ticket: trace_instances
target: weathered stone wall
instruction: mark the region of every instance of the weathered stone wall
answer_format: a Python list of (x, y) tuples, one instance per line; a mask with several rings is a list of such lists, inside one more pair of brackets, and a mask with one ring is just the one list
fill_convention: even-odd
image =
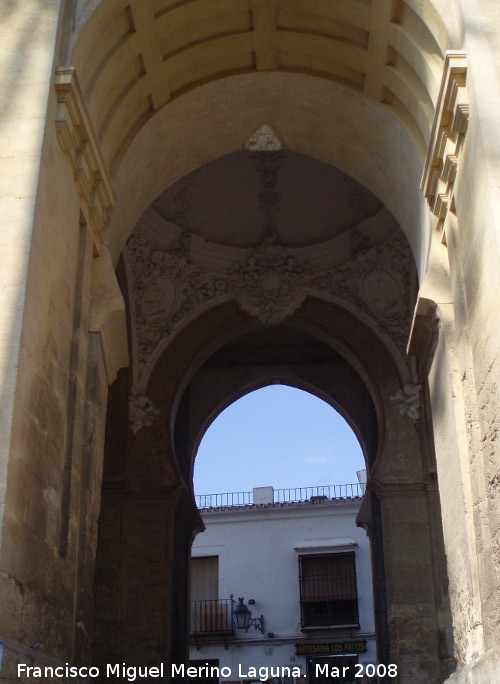
[(495, 670), (493, 651), (499, 642), (498, 484), (500, 457), (497, 444), (498, 412), (499, 246), (499, 205), (497, 157), (498, 139), (492, 126), (493, 102), (498, 101), (499, 81), (491, 58), (498, 45), (493, 29), (497, 6), (488, 2), (473, 5), (463, 2), (463, 38), (468, 56), (467, 89), (471, 115), (464, 145), (459, 160), (455, 189), (455, 213), (449, 212), (441, 226), (446, 245), (434, 248), (446, 254), (449, 271), (440, 281), (446, 285), (434, 294), (440, 323), (439, 338), (429, 378), (444, 533), (447, 554), (456, 656), (463, 671), (452, 681), (488, 681)]
[(0, 641), (3, 645), (0, 661), (0, 678), (20, 682), (14, 667), (18, 661), (33, 666), (58, 665), (73, 661), (88, 662), (93, 608), (92, 586), (99, 510), (105, 407), (110, 368), (105, 357), (109, 357), (97, 312), (107, 307), (95, 301), (100, 269), (94, 262), (94, 236), (82, 216), (71, 160), (62, 150), (56, 134), (57, 98), (53, 78), (53, 63), (60, 8), (59, 3), (10, 3), (2, 7), (2, 75), (5, 95), (2, 116), (2, 176), (5, 182), (2, 198), (2, 295), (5, 299), (1, 319), (2, 358), (7, 371), (2, 373), (0, 526)]
[[(86, 343), (81, 317), (75, 318), (75, 303), (82, 307), (82, 317), (89, 304), (89, 282), (82, 277), (91, 262), (80, 264), (80, 259), (85, 262), (85, 238), (79, 224), (79, 205), (70, 169), (56, 140), (55, 127), (51, 124), (46, 130), (40, 164), (36, 203), (29, 253), (29, 275), (26, 279), (23, 259), (12, 253), (7, 263), (17, 262), (19, 285), (25, 279), (26, 295), (22, 330), (18, 353), (14, 408), (11, 425), (9, 463), (0, 559), (2, 574), (2, 603), (8, 608), (1, 611), (0, 632), (23, 644), (28, 644), (48, 655), (63, 659), (72, 651), (75, 560), (75, 540), (65, 522), (74, 503), (69, 497), (70, 486), (81, 465), (76, 463), (76, 474), (68, 460), (68, 443), (72, 423), (78, 423), (82, 406), (77, 385), (85, 385), (86, 361), (83, 351)], [(46, 96), (50, 93), (47, 120), (53, 122), (55, 114), (55, 92), (45, 82)], [(74, 336), (79, 335), (80, 358), (76, 367), (72, 366)], [(74, 391), (73, 415), (69, 415), (70, 395)], [(45, 67), (50, 74), (51, 60), (46, 60)], [(45, 112), (40, 113), (40, 123), (45, 120)], [(76, 282), (80, 272), (82, 282)], [(69, 387), (73, 376), (74, 388)], [(80, 429), (78, 439), (84, 436)]]
[(16, 384), (20, 341), (23, 318), (29, 258), (42, 154), (43, 133), (51, 80), (51, 69), (55, 45), (59, 2), (46, 3), (44, 13), (37, 13), (32, 5), (25, 4), (22, 8), (12, 3), (3, 5), (1, 12), (2, 25), (1, 76), (0, 84), (2, 96), (0, 169), (2, 176), (2, 189), (0, 199), (2, 222), (0, 283), (2, 295), (2, 310), (0, 322), (1, 392), (0, 441), (0, 513), (3, 517)]

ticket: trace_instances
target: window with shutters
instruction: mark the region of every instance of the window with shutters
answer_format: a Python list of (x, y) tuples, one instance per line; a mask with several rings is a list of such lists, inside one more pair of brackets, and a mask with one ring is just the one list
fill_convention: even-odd
[(191, 559), (191, 601), (198, 601), (217, 600), (219, 597), (218, 589), (219, 579), (219, 561), (218, 556), (208, 556), (206, 557), (196, 557)]
[(226, 633), (232, 631), (232, 599), (219, 599), (219, 560), (217, 556), (191, 558), (191, 589), (190, 630), (192, 634), (203, 634)]
[(303, 629), (314, 628), (345, 626), (359, 627), (357, 590), (356, 583), (355, 553), (336, 553), (325, 555), (304, 555), (299, 557), (301, 614)]

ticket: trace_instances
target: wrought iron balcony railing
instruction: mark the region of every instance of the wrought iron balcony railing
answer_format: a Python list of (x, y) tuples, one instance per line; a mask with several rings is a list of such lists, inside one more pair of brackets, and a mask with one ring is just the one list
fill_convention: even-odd
[(234, 633), (234, 623), (233, 619), (234, 603), (234, 599), (219, 599), (217, 600), (203, 600), (191, 601), (190, 610), (190, 632), (193, 636), (210, 635), (228, 635)]

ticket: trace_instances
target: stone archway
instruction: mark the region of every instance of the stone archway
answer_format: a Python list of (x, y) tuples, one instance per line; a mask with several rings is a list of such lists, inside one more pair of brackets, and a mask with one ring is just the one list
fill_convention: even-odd
[[(284, 148), (335, 166), (372, 192), (394, 216), (410, 246), (421, 285), (408, 350), (417, 357), (426, 428), (419, 433), (429, 456), (435, 439), (454, 622), (456, 655), (462, 666), (456, 681), (491, 681), (498, 661), (498, 453), (497, 442), (498, 322), (494, 315), (498, 290), (498, 74), (494, 63), (499, 44), (494, 0), (453, 0), (333, 2), (319, 0), (313, 13), (309, 2), (233, 2), (194, 0), (98, 0), (64, 3), (53, 0), (43, 3), (10, 3), (1, 11), (7, 38), (7, 67), (1, 75), (7, 98), (2, 164), (8, 190), (2, 201), (6, 239), (2, 243), (2, 375), (0, 595), (10, 610), (0, 614), (0, 632), (7, 637), (1, 675), (23, 654), (37, 663), (50, 659), (88, 661), (91, 638), (91, 601), (107, 387), (127, 361), (125, 309), (113, 270), (137, 221), (158, 195), (200, 166), (241, 149), (260, 124), (271, 124)], [(169, 415), (174, 418), (183, 393), (201, 362), (225, 342), (222, 331), (189, 363)], [(128, 386), (123, 373), (109, 403), (109, 413), (126, 422), (128, 390), (149, 391), (149, 383)], [(404, 408), (412, 411), (412, 392), (402, 364), (394, 390)], [(228, 302), (212, 302), (190, 320), (212, 326)], [(146, 395), (140, 395), (135, 415), (139, 425), (157, 416)], [(301, 303), (326, 301), (327, 307), (349, 310), (336, 296), (313, 291)], [(338, 332), (335, 343), (350, 362), (352, 338)], [(430, 215), (419, 190), (422, 168), (424, 193), (432, 207)], [(369, 312), (356, 311), (371, 334)], [(153, 305), (164, 280), (147, 293)], [(175, 467), (169, 475), (175, 487), (183, 481)], [(317, 326), (318, 337), (326, 335), (322, 319)], [(451, 51), (466, 48), (471, 58)]]
[[(306, 384), (341, 409), (363, 440), (370, 476), (371, 501), (366, 504), (364, 523), (372, 536), (376, 571), (381, 660), (397, 662), (406, 681), (438, 681), (450, 674), (450, 644), (439, 652), (437, 643), (449, 643), (449, 622), (437, 490), (432, 440), (420, 403), (424, 379), (417, 361), (405, 355), (416, 291), (416, 270), (409, 246), (394, 218), (372, 194), (346, 175), (317, 160), (284, 149), (270, 126), (257, 129), (242, 151), (227, 155), (195, 171), (162, 193), (140, 219), (123, 252), (122, 281), (129, 304), (132, 361), (128, 387), (119, 386), (111, 401), (124, 403), (128, 392), (133, 421), (123, 456), (108, 439), (108, 470), (116, 470), (113, 480), (105, 476), (101, 531), (105, 538), (104, 559), (98, 555), (98, 569), (107, 579), (103, 586), (97, 585), (98, 611), (101, 627), (100, 659), (157, 660), (160, 654), (178, 661), (185, 658), (188, 557), (189, 538), (201, 524), (193, 502), (192, 481), (193, 456), (203, 428), (223, 403), (257, 385), (278, 380)], [(156, 596), (158, 620), (147, 619), (140, 606), (150, 606), (154, 596), (144, 596), (144, 586)], [(101, 593), (112, 592), (114, 617), (102, 612)], [(110, 424), (110, 435), (127, 432), (125, 413)], [(106, 559), (110, 547), (121, 560), (113, 570)], [(154, 537), (171, 540), (153, 551)], [(428, 579), (425, 589), (415, 579), (416, 573)], [(118, 640), (116, 650), (110, 644), (111, 632)], [(153, 573), (144, 562), (152, 554)]]
[[(412, 417), (400, 412), (391, 397), (403, 394), (399, 378), (388, 372), (392, 362), (385, 351), (371, 339), (371, 359), (364, 361), (377, 391), (378, 410), (389, 415), (382, 419), (383, 433), (378, 439), (378, 419), (369, 392), (358, 374), (341, 356), (322, 341), (328, 329), (330, 338), (348, 334), (349, 326), (359, 326), (349, 314), (317, 300), (309, 300), (287, 324), (261, 328), (228, 303), (199, 317), (165, 351), (153, 373), (148, 394), (149, 408), (154, 412), (139, 430), (128, 451), (127, 464), (123, 463), (125, 491), (109, 481), (105, 491), (101, 528), (105, 535), (104, 560), (98, 556), (98, 569), (114, 589), (116, 618), (105, 615), (108, 632), (101, 633), (104, 640), (101, 658), (155, 660), (158, 654), (177, 661), (184, 657), (187, 630), (181, 606), (187, 599), (187, 539), (201, 524), (194, 505), (191, 487), (192, 459), (200, 433), (217, 406), (250, 387), (278, 379), (305, 383), (342, 408), (361, 436), (370, 465), (370, 483), (373, 493), (364, 521), (373, 539), (381, 658), (397, 660), (406, 679), (426, 677), (428, 681), (439, 681), (450, 670), (450, 651), (438, 653), (436, 644), (449, 642), (448, 606), (444, 599), (446, 584), (439, 521), (439, 506), (431, 446), (425, 443), (425, 423), (416, 430)], [(188, 371), (193, 358), (199, 359), (211, 338), (225, 339), (232, 329), (238, 337), (205, 360), (194, 375)], [(151, 599), (144, 593), (154, 591), (156, 611), (172, 611), (176, 632), (155, 631), (151, 612)], [(120, 567), (110, 573), (109, 558), (122, 558)], [(113, 634), (121, 646), (110, 654), (109, 636)], [(176, 401), (172, 389), (177, 386), (183, 395)], [(150, 570), (143, 559), (157, 557)], [(427, 578), (425, 584), (415, 581), (416, 575)], [(187, 372), (191, 377), (187, 387), (184, 380)], [(158, 548), (157, 536), (165, 540)], [(176, 415), (174, 423), (167, 417)]]

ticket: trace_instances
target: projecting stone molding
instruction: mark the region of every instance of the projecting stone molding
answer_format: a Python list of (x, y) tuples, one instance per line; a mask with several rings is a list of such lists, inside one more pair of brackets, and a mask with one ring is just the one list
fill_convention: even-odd
[(103, 242), (102, 233), (108, 221), (115, 198), (113, 188), (89, 114), (78, 81), (75, 68), (64, 68), (56, 72), (55, 81), (58, 103), (56, 119), (57, 136), (62, 149), (70, 156), (73, 165), (75, 185), (81, 200), (81, 208), (85, 219), (91, 228), (94, 237), (95, 251), (98, 253)]
[(453, 207), (454, 186), (459, 156), (467, 129), (469, 117), (469, 105), (466, 87), (467, 61), (465, 53), (458, 51), (449, 51), (446, 56), (441, 86), (437, 103), (429, 147), (422, 178), (421, 187), (433, 213), (442, 222), (449, 209)]

